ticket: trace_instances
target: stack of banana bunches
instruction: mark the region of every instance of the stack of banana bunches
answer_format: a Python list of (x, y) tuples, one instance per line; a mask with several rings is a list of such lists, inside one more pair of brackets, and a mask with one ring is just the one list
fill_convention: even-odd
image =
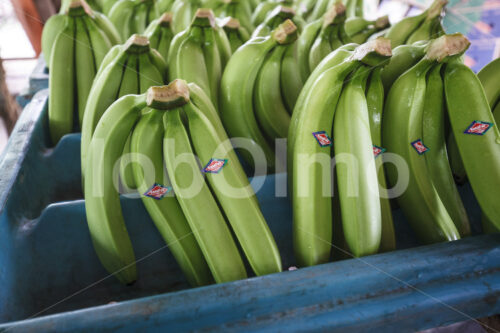
[[(287, 170), (289, 196), (293, 210), (293, 236), (295, 264), (300, 268), (351, 257), (360, 257), (397, 249), (392, 210), (399, 207), (422, 244), (452, 241), (471, 235), (467, 213), (456, 186), (468, 181), (483, 213), (484, 232), (500, 231), (500, 133), (495, 121), (500, 121), (500, 59), (491, 63), (477, 75), (463, 64), (464, 54), (471, 43), (461, 33), (445, 33), (442, 21), (447, 0), (436, 0), (420, 14), (390, 24), (387, 16), (372, 20), (363, 18), (363, 0), (87, 0), (63, 0), (61, 11), (46, 23), (43, 35), (43, 53), (50, 72), (48, 122), (53, 146), (67, 133), (81, 132), (81, 167), (87, 219), (95, 250), (104, 267), (126, 285), (137, 280), (134, 250), (124, 222), (119, 195), (137, 193), (191, 286), (225, 282), (279, 272), (283, 269), (278, 248), (247, 177), (249, 173), (270, 174)], [(286, 142), (287, 158), (278, 158), (278, 142)]]

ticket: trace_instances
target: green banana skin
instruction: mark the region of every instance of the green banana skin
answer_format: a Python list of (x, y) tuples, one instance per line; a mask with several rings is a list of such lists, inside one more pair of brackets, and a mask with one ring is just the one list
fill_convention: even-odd
[(75, 68), (77, 99), (79, 126), (81, 128), (83, 120), (83, 116), (89, 93), (96, 73), (94, 56), (92, 50), (92, 45), (83, 19), (79, 17), (74, 19), (76, 23), (75, 44)]
[[(143, 203), (156, 226), (182, 270), (191, 286), (199, 286), (211, 284), (213, 280), (208, 266), (176, 198), (168, 195), (159, 200), (144, 195), (154, 183), (169, 187), (171, 185), (167, 177), (164, 177), (163, 150), (163, 144), (164, 128), (162, 119), (164, 112), (152, 109), (143, 115), (135, 127), (131, 141), (131, 147), (134, 177)], [(140, 163), (142, 158), (151, 161), (153, 165), (154, 177), (144, 173)]]
[(112, 6), (108, 14), (110, 20), (116, 28), (121, 35), (122, 40), (127, 40), (132, 33), (129, 22), (132, 17), (136, 1), (132, 0), (119, 0)]
[(146, 105), (145, 95), (127, 95), (114, 103), (106, 111), (96, 128), (92, 140), (87, 161), (87, 170), (92, 170), (86, 174), (84, 189), (87, 220), (95, 250), (101, 262), (108, 272), (114, 275), (124, 284), (129, 284), (135, 281), (137, 277), (134, 251), (123, 218), (120, 201), (119, 194), (113, 183), (113, 171), (115, 163), (120, 158), (124, 144), (132, 128), (140, 116), (140, 112)]
[(300, 74), (303, 81), (305, 82), (310, 74), (311, 70), (309, 64), (309, 55), (311, 48), (317, 37), (321, 29), (322, 25), (322, 20), (317, 20), (310, 23), (304, 27), (304, 29), (297, 42), (297, 59), (299, 67)]
[(447, 148), (448, 158), (454, 179), (457, 184), (461, 185), (465, 184), (467, 180), (467, 176), (466, 172), (458, 147), (456, 140), (452, 131), (450, 131), (447, 140)]
[(210, 95), (212, 98), (214, 105), (219, 105), (218, 99), (219, 95), (219, 90), (220, 82), (222, 75), (222, 65), (221, 58), (215, 38), (215, 28), (211, 27), (212, 28), (203, 28), (203, 36), (204, 42), (202, 46), (203, 48), (203, 53), (205, 60), (206, 68), (210, 90)]
[[(155, 68), (158, 71), (164, 82), (168, 82), (168, 67), (167, 63), (158, 51), (154, 49), (150, 49), (150, 51), (148, 55), (149, 61)], [(157, 80), (156, 78), (155, 81)]]
[(143, 34), (150, 40), (150, 45), (152, 48), (157, 50), (164, 59), (167, 59), (169, 51), (170, 45), (174, 36), (171, 26), (172, 18), (172, 13), (166, 12), (159, 18), (153, 21), (148, 27)]
[(325, 58), (307, 80), (304, 85), (304, 86), (300, 93), (295, 106), (292, 116), (288, 134), (287, 148), (288, 152), (287, 157), (287, 167), (290, 186), (292, 183), (293, 168), (292, 159), (292, 152), (296, 137), (296, 131), (298, 124), (304, 121), (303, 117), (306, 117), (306, 113), (304, 112), (308, 96), (310, 93), (313, 86), (321, 75), (329, 69), (343, 62), (348, 57), (352, 55), (352, 53), (357, 45), (355, 44), (348, 44), (338, 49)]
[(479, 71), (477, 75), (483, 86), (489, 104), (492, 110), (495, 108), (495, 104), (499, 101), (500, 97), (500, 86), (499, 82), (500, 72), (500, 57), (491, 62)]
[[(133, 93), (133, 94), (144, 93), (140, 89), (138, 72), (139, 60), (137, 55), (133, 55), (128, 58), (126, 67), (124, 71), (120, 86), (119, 96), (124, 96)], [(135, 181), (132, 166), (129, 162), (131, 138), (131, 133), (128, 137), (123, 149), (122, 156), (120, 163), (120, 180), (127, 192), (136, 189)]]
[(496, 105), (495, 109), (493, 110), (493, 114), (496, 122), (497, 124), (500, 123), (500, 100)]
[(402, 45), (393, 49), (393, 55), (386, 66), (382, 70), (381, 77), (386, 94), (388, 93), (391, 87), (398, 77), (399, 77), (424, 57), (429, 42), (419, 42), (411, 45)]
[[(195, 171), (199, 168), (193, 153), (187, 132), (181, 119), (180, 108), (166, 111), (164, 118), (165, 140), (170, 140), (171, 144), (164, 144), (164, 157), (170, 178), (179, 203), (210, 268), (215, 281), (219, 283), (242, 279), (247, 277), (243, 263), (226, 222), (212, 194), (200, 173)], [(190, 186), (193, 181), (202, 184), (201, 189), (195, 196), (184, 194), (184, 190)], [(185, 167), (175, 167), (175, 158), (180, 154), (187, 153), (184, 164), (189, 163), (192, 167), (192, 171)]]
[(164, 13), (171, 10), (172, 6), (175, 1), (176, 0), (158, 0), (157, 3), (157, 8), (159, 12), (160, 13)]
[(370, 71), (368, 67), (362, 66), (355, 71), (352, 77), (344, 87), (335, 112), (334, 127), (333, 131), (335, 136), (334, 144), (336, 157), (340, 154), (348, 154), (356, 159), (358, 167), (354, 168), (350, 165), (341, 162), (336, 164), (343, 229), (345, 238), (351, 252), (355, 257), (359, 257), (377, 253), (381, 242), (382, 226), (382, 221), (377, 172), (374, 160), (370, 127), (368, 106), (365, 95), (365, 86)]
[(240, 24), (249, 32), (254, 30), (255, 28), (251, 21), (252, 12), (247, 1), (243, 0), (230, 0), (221, 2), (221, 6), (213, 9), (217, 17), (233, 17), (239, 20)]
[(280, 45), (271, 51), (267, 58), (264, 62), (256, 80), (254, 91), (254, 104), (256, 117), (258, 122), (269, 142), (273, 142), (277, 138), (282, 138), (287, 137), (290, 120), (290, 116), (284, 104), (281, 92), (280, 81), (282, 60), (287, 47)]
[(50, 64), (49, 83), (49, 105), (48, 114), (50, 135), (51, 141), (54, 146), (58, 143), (62, 136), (72, 132), (73, 126), (73, 120), (75, 105), (74, 87), (75, 77), (74, 63), (75, 41), (75, 19), (71, 17), (67, 17), (64, 29), (60, 32), (55, 41), (52, 51)]
[(470, 235), (470, 228), (468, 216), (457, 189), (455, 183), (448, 159), (446, 148), (445, 131), (445, 107), (443, 82), (441, 76), (441, 64), (431, 70), (428, 75), (423, 118), (423, 142), (430, 148), (429, 152), (425, 154), (425, 158), (431, 179), (441, 200), (446, 208), (462, 238)]
[(425, 40), (429, 40), (437, 37), (438, 36), (433, 36), (433, 31), (435, 27), (439, 23), (441, 19), (440, 17), (435, 17), (437, 18), (429, 19), (427, 18), (422, 24), (419, 28), (416, 29), (408, 39), (405, 44), (412, 44), (419, 41)]
[(223, 28), (227, 37), (228, 41), (230, 45), (231, 53), (233, 53), (250, 39), (249, 33), (244, 28), (239, 25), (239, 21), (235, 19), (234, 19), (236, 23), (237, 21), (237, 26), (233, 27), (230, 27), (226, 25), (223, 26)]
[(303, 22), (301, 21), (299, 17), (295, 15), (295, 11), (291, 7), (279, 6), (269, 13), (265, 20), (253, 31), (251, 38), (258, 37), (263, 37), (268, 35), (281, 24), (288, 19), (292, 20), (297, 27), (299, 27), (299, 31), (301, 30)]
[[(422, 138), (422, 120), (424, 109), (426, 85), (426, 74), (436, 62), (426, 57), (398, 78), (390, 90), (384, 111), (383, 126), (383, 144), (390, 153), (398, 154), (405, 159), (409, 167), (409, 183), (405, 191), (397, 200), (410, 224), (421, 241), (428, 243), (456, 240), (460, 238), (459, 234), (440, 198), (432, 182), (426, 163), (425, 156), (419, 155), (410, 143)], [(397, 183), (398, 175), (395, 167), (387, 167), (388, 180), (392, 187)]]
[(197, 155), (201, 160), (202, 165), (206, 165), (212, 158), (228, 159), (228, 164), (219, 174), (207, 174), (207, 179), (211, 188), (224, 212), (253, 270), (257, 276), (279, 272), (282, 268), (278, 248), (256, 201), (251, 198), (255, 195), (246, 178), (242, 183), (240, 175), (243, 171), (237, 159), (229, 160), (235, 156), (229, 153), (233, 148), (221, 145), (222, 141), (210, 120), (193, 104), (189, 103), (183, 106), (188, 118), (190, 136)]
[(92, 50), (94, 55), (94, 59), (96, 68), (99, 68), (109, 50), (111, 49), (112, 45), (104, 32), (100, 30), (96, 23), (88, 16), (83, 16), (83, 18), (90, 40), (92, 46)]
[[(370, 130), (373, 145), (383, 148), (382, 145), (382, 122), (385, 97), (384, 89), (381, 78), (381, 68), (379, 67), (372, 71), (366, 90), (366, 97), (368, 110), (369, 114)], [(383, 155), (375, 158), (375, 162), (379, 186), (380, 196), (379, 200), (380, 204), (382, 223), (381, 239), (380, 243), (379, 252), (387, 252), (396, 250), (396, 237), (394, 229), (394, 225), (391, 206), (387, 194), (387, 183), (383, 165)]]
[(131, 34), (135, 33), (139, 34), (143, 34), (145, 29), (147, 25), (147, 19), (148, 13), (147, 2), (142, 2), (136, 4), (133, 9), (133, 13), (128, 23), (129, 25), (129, 33)]
[(105, 68), (116, 58), (121, 51), (122, 49), (122, 45), (114, 45), (108, 52), (97, 69), (97, 74), (96, 72), (95, 80), (97, 80), (100, 76)]
[(309, 54), (309, 67), (312, 72), (316, 67), (327, 55), (333, 51), (332, 47), (330, 44), (331, 35), (333, 34), (335, 36), (338, 32), (338, 26), (331, 26), (321, 31), (311, 47)]
[(48, 19), (44, 26), (42, 33), (42, 39), (41, 41), (43, 57), (48, 68), (50, 68), (50, 58), (52, 53), (52, 49), (55, 40), (58, 34), (63, 30), (67, 20), (66, 15), (60, 14), (55, 14)]
[[(500, 208), (497, 202), (497, 198), (494, 194), (500, 186), (500, 155), (498, 154), (500, 141), (500, 134), (481, 83), (475, 74), (459, 60), (447, 64), (444, 74), (444, 81), (446, 100), (449, 117), (462, 160), (474, 193), (486, 217), (500, 230)], [(483, 136), (463, 134), (473, 121), (479, 121), (491, 122), (492, 128)]]
[(281, 93), (287, 112), (291, 115), (293, 112), (294, 107), (304, 83), (303, 83), (298, 67), (297, 61), (295, 56), (296, 46), (296, 42), (291, 46), (287, 47), (282, 61), (281, 68)]
[(152, 86), (156, 86), (163, 85), (163, 74), (160, 69), (156, 67), (154, 63), (151, 60), (151, 49), (149, 49), (149, 52), (143, 53), (138, 56), (138, 66), (136, 72), (138, 77), (139, 85), (139, 92), (144, 93)]
[(389, 29), (385, 35), (385, 37), (391, 39), (391, 45), (393, 49), (400, 45), (404, 44), (409, 37), (422, 23), (425, 19), (427, 15), (427, 11), (425, 11), (418, 15), (404, 18), (400, 21), (396, 23)]
[[(263, 150), (266, 157), (266, 162), (268, 170), (273, 170), (275, 166), (275, 161), (273, 148), (268, 144), (264, 136), (258, 126), (253, 111), (253, 104), (252, 99), (254, 88), (254, 83), (267, 53), (276, 46), (277, 42), (271, 37), (258, 37), (250, 40), (244, 45), (238, 49), (230, 59), (222, 76), (220, 92), (221, 100), (221, 117), (230, 137), (240, 137), (251, 139), (255, 145)], [(244, 150), (240, 150), (242, 156), (250, 165), (252, 162), (252, 157)]]
[(171, 10), (173, 15), (173, 31), (177, 34), (186, 29), (190, 25), (196, 10), (203, 7), (200, 1), (194, 0), (196, 1), (190, 0), (178, 0), (174, 2)]
[[(224, 69), (233, 53), (228, 37), (226, 34), (225, 30), (216, 25), (214, 26), (215, 32), (215, 38), (218, 50), (219, 50), (221, 60), (222, 68), (223, 69)], [(241, 29), (244, 35), (243, 29), (244, 30), (245, 29), (241, 28), (240, 31)]]
[(258, 26), (266, 19), (267, 15), (279, 5), (278, 1), (262, 1), (257, 7), (254, 11), (252, 15), (251, 20), (252, 24), (257, 27)]
[(122, 44), (122, 39), (119, 33), (116, 29), (112, 22), (111, 22), (107, 16), (100, 12), (95, 11), (93, 12), (94, 16), (94, 20), (98, 27), (105, 33), (109, 40), (112, 45)]
[(328, 8), (328, 6), (329, 0), (318, 0), (315, 5), (311, 13), (307, 18), (308, 21), (313, 21), (319, 19), (324, 15)]

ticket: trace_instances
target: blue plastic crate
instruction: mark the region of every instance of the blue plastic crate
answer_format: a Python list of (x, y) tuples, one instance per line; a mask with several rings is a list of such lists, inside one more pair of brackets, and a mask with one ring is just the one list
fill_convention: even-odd
[[(131, 286), (122, 286), (102, 268), (93, 250), (86, 223), (80, 183), (79, 134), (66, 135), (54, 150), (47, 146), (47, 91), (43, 90), (36, 95), (24, 111), (0, 160), (0, 299), (0, 330), (10, 328), (26, 331), (49, 331), (86, 332), (98, 330), (135, 331), (168, 329), (172, 331), (209, 330), (233, 330), (250, 331), (259, 329), (273, 331), (329, 330), (350, 331), (413, 331), (500, 313), (500, 235), (478, 235), (455, 242), (418, 247), (400, 211), (395, 212), (399, 251), (343, 261), (218, 285), (190, 289), (139, 199), (122, 199), (122, 205), (138, 262), (139, 281)], [(264, 185), (257, 195), (279, 247), (285, 269), (293, 265), (291, 207), (287, 198), (278, 198), (274, 195), (276, 183), (286, 183), (286, 174), (265, 177)], [(479, 232), (480, 213), (469, 186), (460, 189), (468, 208), (475, 233)]]

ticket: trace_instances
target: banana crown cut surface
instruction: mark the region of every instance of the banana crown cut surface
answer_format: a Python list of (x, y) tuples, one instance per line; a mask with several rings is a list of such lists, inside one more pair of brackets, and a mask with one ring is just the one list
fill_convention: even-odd
[(470, 42), (463, 34), (459, 33), (454, 33), (456, 34), (445, 35), (438, 38), (434, 40), (429, 44), (426, 57), (429, 59), (434, 60), (440, 62), (449, 57), (462, 54), (470, 47)]
[(168, 110), (182, 106), (190, 102), (190, 98), (189, 89), (187, 84), (185, 80), (176, 79), (168, 85), (162, 86), (153, 86), (148, 89), (146, 99), (147, 105), (155, 109), (164, 110)]
[(297, 28), (295, 24), (289, 19), (288, 18), (285, 22), (280, 25), (273, 31), (272, 36), (274, 40), (276, 40), (277, 43), (282, 44), (288, 44), (296, 40), (297, 38)]
[(196, 12), (193, 21), (193, 26), (208, 27), (212, 27), (212, 29), (215, 25), (215, 16), (212, 10), (211, 9), (203, 8), (198, 8)]

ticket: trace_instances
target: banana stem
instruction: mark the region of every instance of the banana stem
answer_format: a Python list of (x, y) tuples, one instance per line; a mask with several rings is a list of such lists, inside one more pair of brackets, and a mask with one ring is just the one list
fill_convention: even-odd
[(177, 79), (168, 85), (164, 86), (154, 86), (149, 88), (147, 92), (146, 102), (149, 107), (159, 110), (169, 110), (180, 107), (190, 102), (189, 89), (187, 83), (183, 80)]
[(470, 45), (470, 41), (466, 37), (460, 33), (454, 33), (456, 34), (446, 35), (442, 36), (432, 41), (429, 45), (426, 51), (426, 58), (440, 62), (450, 60), (454, 56), (458, 56), (464, 53), (468, 49)]

